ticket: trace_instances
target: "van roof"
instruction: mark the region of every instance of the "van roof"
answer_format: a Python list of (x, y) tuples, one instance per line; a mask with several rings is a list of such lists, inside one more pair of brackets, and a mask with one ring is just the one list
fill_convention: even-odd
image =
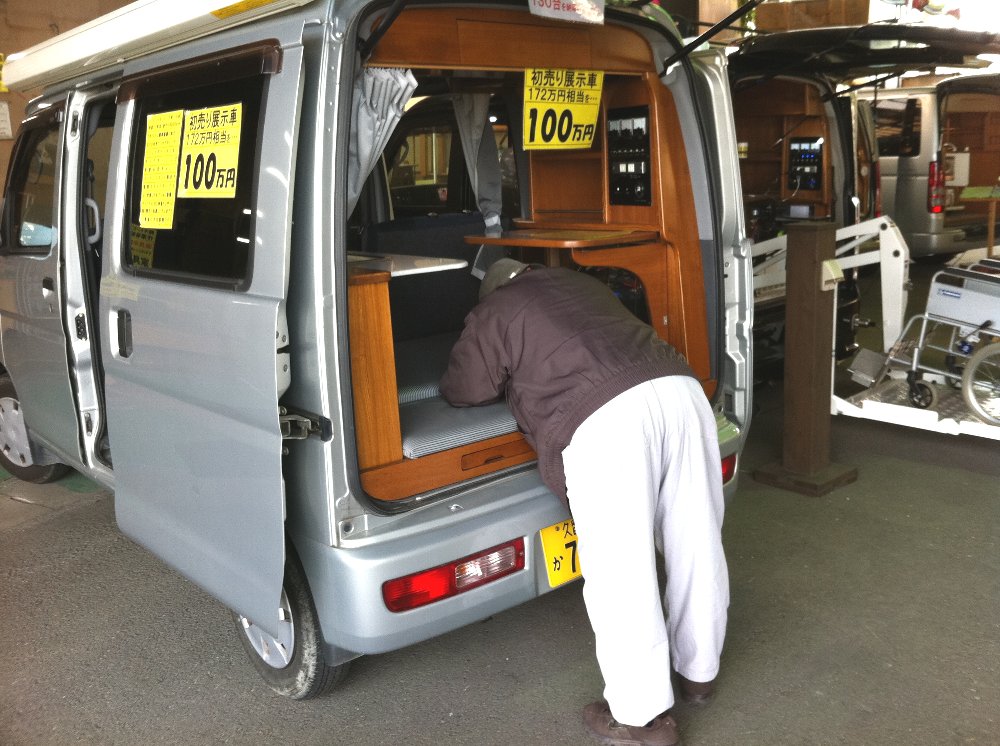
[(979, 74), (975, 75), (967, 75), (942, 81), (937, 86), (940, 92), (950, 94), (961, 92), (983, 92), (1000, 94), (1000, 74)]
[(174, 0), (137, 0), (132, 3), (23, 51), (9, 55), (3, 68), (3, 83), (12, 90), (21, 91), (47, 86), (94, 72), (139, 56), (163, 49), (271, 14), (310, 3), (315, 0), (189, 0), (185, 2)]
[(825, 76), (836, 82), (874, 76), (882, 76), (918, 70), (931, 70), (940, 66), (974, 68), (989, 65), (979, 55), (1000, 53), (1000, 34), (927, 26), (888, 24), (805, 29), (760, 35), (745, 40), (730, 58), (731, 68), (740, 75), (754, 74), (769, 75), (800, 73)]

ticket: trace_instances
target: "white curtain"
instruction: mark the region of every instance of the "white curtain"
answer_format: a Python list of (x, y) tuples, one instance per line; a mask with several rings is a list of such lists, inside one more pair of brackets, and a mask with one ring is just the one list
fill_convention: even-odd
[(350, 147), (348, 170), (348, 215), (353, 211), (363, 186), (382, 153), (392, 132), (403, 114), (405, 105), (415, 90), (417, 82), (410, 70), (387, 68), (362, 67), (354, 84), (354, 104), (352, 113)]

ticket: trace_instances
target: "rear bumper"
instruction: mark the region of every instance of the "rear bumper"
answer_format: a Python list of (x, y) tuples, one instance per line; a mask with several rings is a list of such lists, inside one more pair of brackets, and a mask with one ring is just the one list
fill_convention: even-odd
[(904, 235), (911, 257), (916, 257), (937, 254), (951, 254), (960, 252), (974, 247), (965, 245), (967, 241), (966, 231), (950, 228), (935, 232), (912, 233)]
[[(381, 537), (376, 533), (336, 548), (309, 541), (295, 543), (307, 573), (331, 662), (348, 660), (359, 655), (381, 653), (411, 645), (483, 619), (541, 595), (549, 589), (538, 534), (540, 529), (566, 519), (569, 511), (541, 483), (534, 468), (439, 503), (412, 511), (398, 520)], [(380, 592), (386, 581), (444, 564), (520, 537), (525, 539), (525, 569), (478, 588), (399, 614), (388, 610)]]
[[(336, 548), (296, 536), (296, 548), (307, 574), (324, 637), (329, 662), (334, 665), (362, 655), (387, 652), (429, 639), (496, 614), (550, 591), (539, 534), (539, 530), (569, 518), (567, 508), (541, 483), (536, 469), (531, 468), (399, 517), (384, 529)], [(380, 591), (386, 581), (444, 564), (520, 537), (525, 539), (525, 569), (462, 594), (401, 613), (388, 611)], [(720, 448), (722, 457), (738, 452), (742, 442), (740, 431), (732, 426), (720, 428)], [(724, 486), (727, 505), (737, 486), (736, 477)]]

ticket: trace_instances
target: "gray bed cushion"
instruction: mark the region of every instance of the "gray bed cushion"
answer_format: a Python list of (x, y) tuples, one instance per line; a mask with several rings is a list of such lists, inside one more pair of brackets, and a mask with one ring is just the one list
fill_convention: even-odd
[(399, 404), (403, 404), (440, 396), (439, 382), (447, 367), (450, 352), (461, 332), (449, 332), (432, 336), (398, 342), (395, 348), (396, 372)]
[(500, 402), (479, 407), (455, 408), (439, 397), (435, 397), (400, 405), (400, 421), (403, 438), (403, 453), (406, 458), (417, 458), (441, 451), (517, 431), (517, 425), (505, 402)]

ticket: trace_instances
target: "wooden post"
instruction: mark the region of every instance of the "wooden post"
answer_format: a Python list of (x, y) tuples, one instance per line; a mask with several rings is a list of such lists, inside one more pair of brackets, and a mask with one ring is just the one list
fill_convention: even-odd
[(788, 230), (786, 273), (786, 312), (785, 333), (783, 455), (782, 462), (768, 465), (754, 472), (756, 481), (817, 497), (857, 479), (856, 468), (831, 463), (830, 456), (833, 327), (834, 323), (834, 292), (821, 289), (823, 261), (835, 258), (836, 239), (834, 225), (825, 223), (793, 223)]

